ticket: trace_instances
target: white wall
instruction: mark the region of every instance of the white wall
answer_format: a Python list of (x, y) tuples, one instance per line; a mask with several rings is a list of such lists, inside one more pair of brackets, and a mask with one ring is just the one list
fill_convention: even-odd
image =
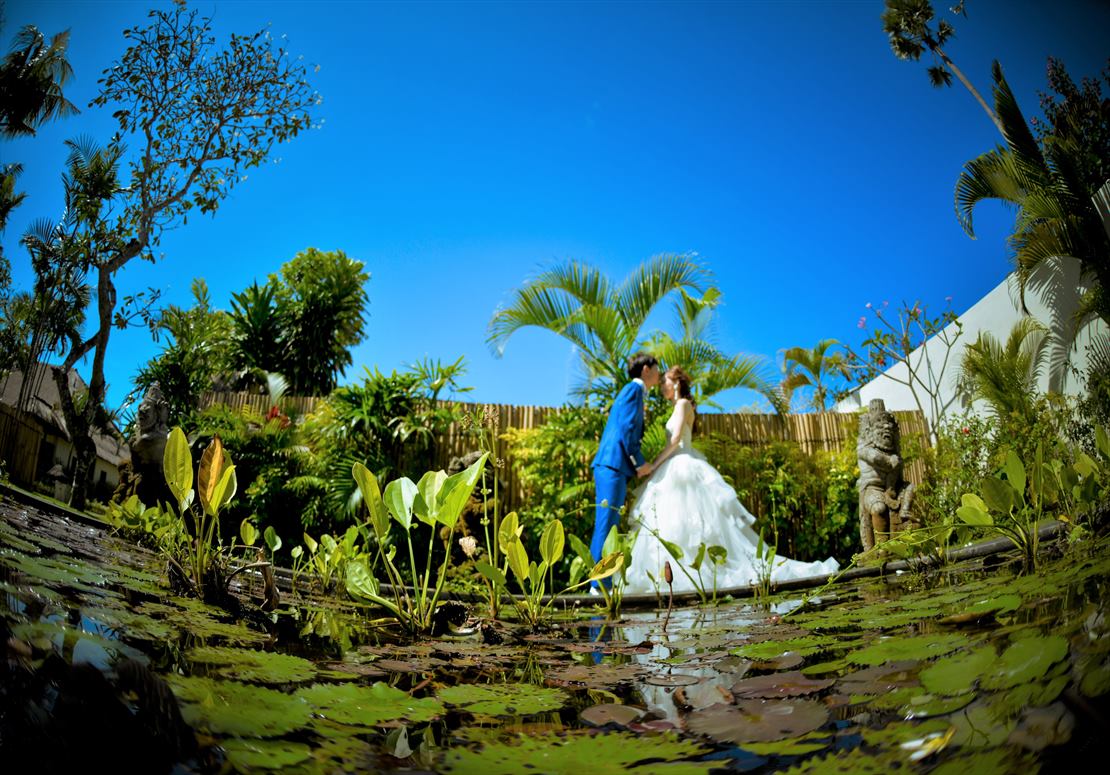
[[(942, 370), (946, 347), (937, 337), (932, 338), (911, 355), (911, 364), (921, 364), (919, 372), (927, 383), (936, 386), (943, 414), (959, 413), (968, 408), (982, 415), (987, 408), (980, 401), (969, 407), (957, 394), (955, 385), (965, 347), (976, 340), (981, 331), (988, 331), (1001, 342), (1005, 343), (1013, 325), (1023, 316), (1016, 277), (1012, 274), (958, 318), (964, 327)], [(1029, 280), (1025, 301), (1028, 312), (1059, 338), (1069, 333), (1078, 298), (1079, 265), (1074, 259), (1056, 259), (1051, 266), (1047, 264)], [(1101, 320), (1096, 319), (1082, 328), (1072, 348), (1066, 348), (1055, 341), (1050, 347), (1038, 387), (1043, 392), (1050, 390), (1075, 395), (1081, 394), (1083, 387), (1082, 376), (1087, 371), (1087, 347), (1096, 337), (1107, 338), (1110, 332)], [(876, 398), (883, 399), (888, 410), (910, 410), (919, 408), (908, 388), (894, 380), (907, 381), (907, 368), (900, 362), (835, 406), (837, 412), (854, 412)], [(931, 427), (935, 425), (936, 417), (926, 393), (918, 388), (923, 410)], [(1071, 373), (1072, 367), (1078, 369), (1079, 377)], [(954, 324), (945, 330), (952, 334)]]

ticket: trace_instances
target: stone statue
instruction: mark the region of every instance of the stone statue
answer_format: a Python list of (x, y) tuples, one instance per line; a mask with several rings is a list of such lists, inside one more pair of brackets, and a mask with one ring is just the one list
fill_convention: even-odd
[(903, 462), (900, 456), (900, 434), (896, 418), (886, 410), (882, 399), (872, 399), (869, 404), (868, 412), (860, 418), (857, 453), (860, 476), (857, 483), (859, 494), (860, 535), (864, 551), (888, 539), (893, 533), (916, 526), (912, 514), (912, 502), (916, 486), (903, 480)]
[(137, 430), (130, 446), (133, 472), (139, 480), (135, 491), (145, 505), (153, 505), (158, 502), (170, 500), (169, 492), (164, 483), (162, 463), (169, 432), (169, 407), (159, 385), (156, 381), (148, 388), (137, 410)]

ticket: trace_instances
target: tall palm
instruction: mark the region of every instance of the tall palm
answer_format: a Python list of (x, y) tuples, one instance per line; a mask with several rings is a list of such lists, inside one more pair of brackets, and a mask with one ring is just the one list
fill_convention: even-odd
[[(938, 21), (935, 29), (930, 26), (936, 14), (929, 0), (886, 0), (886, 8), (881, 17), (884, 31), (889, 37), (892, 51), (900, 59), (917, 61), (927, 49), (938, 63), (928, 68), (929, 79), (934, 87), (950, 86), (952, 75), (955, 75), (981, 106), (999, 130), (1004, 133), (1003, 127), (982, 96), (942, 48), (955, 33), (951, 24), (942, 19)], [(963, 9), (963, 0), (952, 11), (966, 14)]]
[(699, 297), (680, 289), (674, 303), (680, 335), (677, 339), (665, 331), (656, 331), (645, 340), (642, 348), (653, 355), (666, 367), (677, 365), (682, 367), (692, 379), (694, 396), (699, 404), (720, 408), (713, 398), (717, 393), (734, 388), (752, 389), (763, 395), (780, 415), (789, 412), (789, 405), (768, 377), (763, 357), (740, 354), (731, 357), (721, 351), (710, 339), (710, 326), (713, 314), (723, 298), (718, 288), (710, 287)]
[(1047, 329), (1032, 317), (1023, 317), (1013, 327), (1004, 344), (1000, 343), (990, 332), (982, 332), (974, 343), (969, 344), (965, 351), (958, 379), (959, 388), (968, 398), (986, 401), (995, 415), (1002, 417), (1018, 416), (1033, 420), (1037, 383), (1045, 362), (1045, 356), (1050, 339)]
[(701, 292), (709, 272), (687, 255), (662, 254), (648, 260), (635, 269), (619, 283), (614, 283), (597, 268), (573, 260), (547, 270), (514, 292), (508, 305), (497, 310), (489, 323), (487, 341), (499, 358), (513, 333), (525, 327), (538, 327), (552, 331), (572, 343), (579, 354), (586, 381), (586, 391), (611, 389), (623, 385), (628, 379), (625, 369), (628, 358), (643, 342), (645, 324), (650, 313), (668, 296), (680, 290)]
[(1015, 252), (1016, 271), (1023, 302), (1026, 289), (1035, 270), (1053, 259), (1066, 256), (1076, 259), (1081, 266), (1081, 279), (1088, 284), (1081, 297), (1075, 321), (1076, 327), (1093, 314), (1110, 324), (1110, 239), (1093, 202), (1088, 196), (1076, 161), (1079, 150), (1074, 140), (1066, 139), (1046, 143), (1042, 151), (1029, 128), (999, 65), (996, 61), (993, 66), (995, 104), (1003, 129), (1005, 143), (967, 163), (956, 184), (955, 198), (958, 218), (968, 235), (974, 238), (972, 217), (975, 206), (984, 199), (996, 199), (1018, 208), (1014, 231), (1008, 241)]
[(11, 137), (34, 135), (37, 127), (46, 121), (79, 113), (78, 109), (62, 95), (62, 87), (72, 75), (72, 68), (66, 59), (69, 31), (54, 35), (48, 46), (44, 35), (35, 26), (27, 25), (17, 34), (12, 49), (0, 64), (0, 135)]
[(783, 351), (783, 355), (786, 372), (784, 387), (791, 391), (798, 387), (807, 386), (813, 388), (811, 405), (815, 412), (824, 412), (830, 392), (829, 380), (837, 376), (846, 377), (850, 374), (843, 353), (838, 352), (828, 353), (830, 348), (840, 344), (837, 339), (823, 339), (814, 348), (793, 347)]

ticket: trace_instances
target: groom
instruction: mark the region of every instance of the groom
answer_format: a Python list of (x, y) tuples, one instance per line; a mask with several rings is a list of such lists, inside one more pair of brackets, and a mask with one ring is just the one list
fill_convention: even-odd
[[(612, 527), (617, 524), (625, 501), (628, 482), (633, 476), (644, 476), (650, 470), (641, 453), (641, 441), (643, 433), (644, 402), (647, 391), (659, 383), (660, 375), (657, 361), (653, 356), (637, 352), (629, 361), (628, 370), (631, 381), (620, 390), (613, 404), (592, 465), (595, 483), (595, 501), (596, 505), (595, 526), (590, 548), (595, 563), (601, 559), (605, 541)], [(609, 578), (603, 582), (609, 587)]]

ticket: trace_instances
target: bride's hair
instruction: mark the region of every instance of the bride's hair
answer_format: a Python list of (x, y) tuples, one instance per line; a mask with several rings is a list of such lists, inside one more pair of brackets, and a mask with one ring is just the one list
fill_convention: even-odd
[(679, 398), (684, 398), (690, 401), (692, 405), (697, 406), (692, 397), (690, 384), (691, 380), (688, 374), (679, 366), (672, 366), (666, 371), (665, 376), (670, 378), (675, 385), (678, 393)]

